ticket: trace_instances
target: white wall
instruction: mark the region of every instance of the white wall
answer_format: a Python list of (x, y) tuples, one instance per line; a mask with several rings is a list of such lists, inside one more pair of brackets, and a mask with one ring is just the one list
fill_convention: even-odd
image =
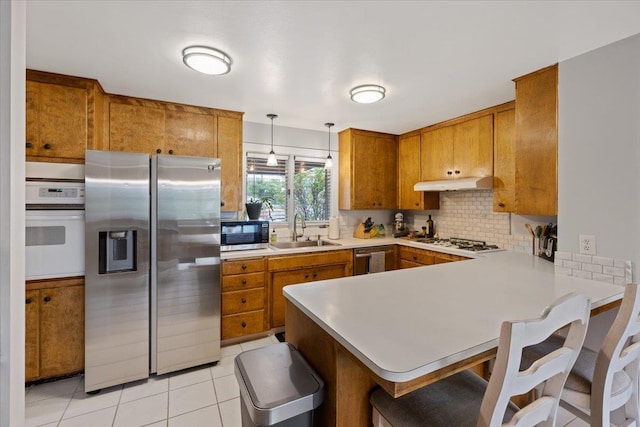
[(640, 260), (640, 34), (559, 63), (559, 215), (559, 244), (562, 251), (579, 252), (579, 234), (596, 235), (597, 255), (630, 260), (634, 263), (634, 280), (637, 281), (636, 268)]
[(0, 103), (0, 188), (0, 427), (19, 427), (24, 425), (24, 279), (24, 199), (25, 83), (25, 58), (26, 6), (24, 2), (0, 1)]

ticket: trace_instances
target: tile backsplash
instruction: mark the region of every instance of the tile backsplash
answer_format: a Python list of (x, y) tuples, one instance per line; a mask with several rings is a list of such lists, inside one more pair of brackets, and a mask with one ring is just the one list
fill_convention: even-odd
[(571, 276), (615, 284), (623, 285), (633, 282), (631, 261), (598, 256), (585, 255), (567, 252), (557, 251), (555, 255), (555, 270), (556, 274)]

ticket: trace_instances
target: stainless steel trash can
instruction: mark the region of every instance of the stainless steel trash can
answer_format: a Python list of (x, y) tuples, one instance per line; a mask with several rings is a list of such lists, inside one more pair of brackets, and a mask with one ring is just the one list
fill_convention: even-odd
[(324, 383), (292, 344), (280, 343), (240, 353), (235, 359), (235, 374), (240, 388), (242, 427), (266, 426), (289, 427), (311, 427), (313, 423), (313, 410), (322, 403), (324, 395)]

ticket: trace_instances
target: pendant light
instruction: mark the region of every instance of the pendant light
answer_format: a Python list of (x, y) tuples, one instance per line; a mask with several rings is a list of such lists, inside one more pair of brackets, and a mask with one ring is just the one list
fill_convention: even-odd
[(331, 135), (330, 130), (333, 125), (334, 127), (334, 123), (326, 123), (324, 124), (328, 129), (328, 154), (324, 167), (325, 169), (329, 169), (333, 167), (333, 160), (330, 153), (331, 143)]
[(273, 120), (278, 117), (276, 114), (267, 114), (267, 118), (271, 119), (271, 150), (268, 157), (267, 162), (267, 166), (277, 166), (278, 164), (273, 148)]

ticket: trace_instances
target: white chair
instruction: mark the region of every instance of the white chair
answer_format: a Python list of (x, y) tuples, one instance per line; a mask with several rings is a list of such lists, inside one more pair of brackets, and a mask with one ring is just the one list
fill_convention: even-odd
[[(640, 294), (637, 283), (626, 285), (624, 296), (618, 313), (598, 353), (585, 348), (581, 350), (577, 360), (568, 378), (561, 396), (560, 405), (587, 422), (592, 426), (609, 426), (616, 420), (623, 426), (640, 426), (639, 394), (638, 389), (639, 380), (638, 371), (640, 360)], [(531, 352), (537, 354), (557, 348), (562, 338), (555, 335), (548, 340), (528, 350), (525, 354), (525, 360)], [(614, 416), (613, 412), (621, 408)]]
[[(381, 389), (374, 392), (370, 398), (373, 408), (373, 423), (375, 427), (426, 426), (450, 427), (479, 426), (553, 426), (563, 385), (583, 343), (590, 314), (590, 301), (585, 295), (569, 294), (559, 299), (546, 309), (540, 319), (502, 323), (501, 332), (495, 366), (489, 383), (469, 371), (464, 371), (395, 399)], [(568, 334), (562, 346), (539, 358), (525, 371), (519, 370), (523, 348), (540, 343), (559, 329), (568, 325)], [(529, 392), (538, 385), (542, 385), (543, 391), (542, 396), (520, 410), (510, 401), (511, 397)]]

